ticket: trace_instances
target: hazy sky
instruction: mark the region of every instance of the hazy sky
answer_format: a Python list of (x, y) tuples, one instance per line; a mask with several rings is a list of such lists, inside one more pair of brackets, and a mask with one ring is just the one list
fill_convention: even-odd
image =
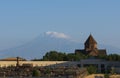
[(74, 39), (79, 41), (79, 42), (83, 43), (90, 33), (92, 33), (94, 37), (97, 41), (99, 44), (103, 44), (110, 45), (120, 48), (120, 0), (1, 0), (0, 3), (0, 50), (5, 49), (16, 46), (21, 45), (32, 40), (41, 34), (45, 33), (46, 32), (56, 32), (63, 33)]

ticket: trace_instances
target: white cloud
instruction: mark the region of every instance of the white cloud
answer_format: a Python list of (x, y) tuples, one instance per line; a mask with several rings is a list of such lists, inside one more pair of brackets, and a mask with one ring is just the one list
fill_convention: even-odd
[(56, 32), (50, 31), (46, 32), (46, 35), (48, 35), (52, 37), (59, 38), (67, 39), (71, 38), (67, 35), (63, 33)]

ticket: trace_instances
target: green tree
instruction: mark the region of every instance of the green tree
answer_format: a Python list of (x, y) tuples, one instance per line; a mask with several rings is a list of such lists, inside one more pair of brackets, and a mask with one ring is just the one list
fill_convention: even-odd
[(46, 74), (50, 74), (51, 73), (51, 69), (50, 68), (46, 68), (45, 72)]
[(114, 61), (120, 61), (120, 55), (116, 54), (110, 54), (107, 56), (107, 60)]
[(74, 53), (71, 53), (67, 54), (67, 61), (75, 61), (75, 54)]
[[(78, 54), (72, 53), (68, 53), (68, 54), (61, 52), (53, 51), (49, 51), (51, 52), (47, 52), (43, 57), (41, 60), (46, 61), (80, 61), (78, 60), (89, 58), (89, 56), (87, 55), (85, 55), (81, 53), (76, 53)], [(35, 58), (35, 60), (36, 60), (36, 59)]]
[(115, 68), (113, 67), (111, 67), (111, 71), (110, 72), (111, 74), (115, 74)]
[(104, 74), (104, 78), (109, 78), (109, 74)]
[(98, 58), (101, 59), (107, 59), (107, 55), (99, 55)]
[(53, 51), (49, 51), (51, 52), (47, 52), (45, 55), (44, 57), (43, 55), (43, 60), (48, 61), (64, 61), (66, 58), (65, 59), (66, 55), (66, 54), (61, 52)]
[(97, 73), (97, 67), (96, 67), (92, 65), (91, 65), (87, 67), (87, 70), (89, 74), (93, 74)]
[(38, 77), (41, 76), (40, 71), (36, 69), (37, 70), (33, 70), (32, 76), (34, 77)]

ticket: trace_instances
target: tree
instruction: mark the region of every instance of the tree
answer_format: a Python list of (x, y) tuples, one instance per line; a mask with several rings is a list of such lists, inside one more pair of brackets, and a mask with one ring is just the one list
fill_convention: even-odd
[(75, 61), (75, 55), (76, 54), (71, 53), (67, 54), (67, 61)]
[(109, 78), (109, 74), (104, 74), (104, 78)]
[(92, 74), (95, 73), (93, 74), (97, 73), (97, 67), (96, 67), (92, 65), (91, 65), (87, 67), (87, 70), (89, 74)]
[[(39, 60), (48, 61), (79, 61), (79, 60), (88, 58), (90, 57), (81, 53), (76, 53), (78, 54), (72, 53), (68, 53), (68, 54), (61, 52), (53, 51), (49, 51), (51, 52), (48, 52), (44, 55), (42, 59), (38, 59)], [(37, 59), (34, 60), (38, 61), (37, 60)]]
[(32, 76), (34, 77), (38, 77), (41, 76), (40, 71), (36, 69), (37, 70), (33, 70)]
[(111, 67), (111, 71), (110, 72), (111, 74), (115, 74), (115, 68), (113, 67)]
[(65, 59), (66, 55), (66, 54), (61, 52), (53, 51), (49, 51), (51, 52), (47, 52), (45, 55), (44, 57), (43, 55), (43, 60), (46, 61), (64, 61), (66, 58)]
[(107, 56), (107, 60), (114, 61), (120, 61), (120, 55), (116, 54), (110, 54)]

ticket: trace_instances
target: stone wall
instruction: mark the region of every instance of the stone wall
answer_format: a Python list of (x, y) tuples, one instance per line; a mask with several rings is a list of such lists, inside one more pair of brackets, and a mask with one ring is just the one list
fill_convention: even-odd
[[(39, 66), (76, 66), (78, 62), (66, 61), (19, 61), (19, 65), (22, 66), (24, 64), (32, 64), (34, 66), (32, 67)], [(12, 66), (16, 66), (16, 63), (18, 62), (14, 61), (0, 61), (0, 67), (5, 67)]]

